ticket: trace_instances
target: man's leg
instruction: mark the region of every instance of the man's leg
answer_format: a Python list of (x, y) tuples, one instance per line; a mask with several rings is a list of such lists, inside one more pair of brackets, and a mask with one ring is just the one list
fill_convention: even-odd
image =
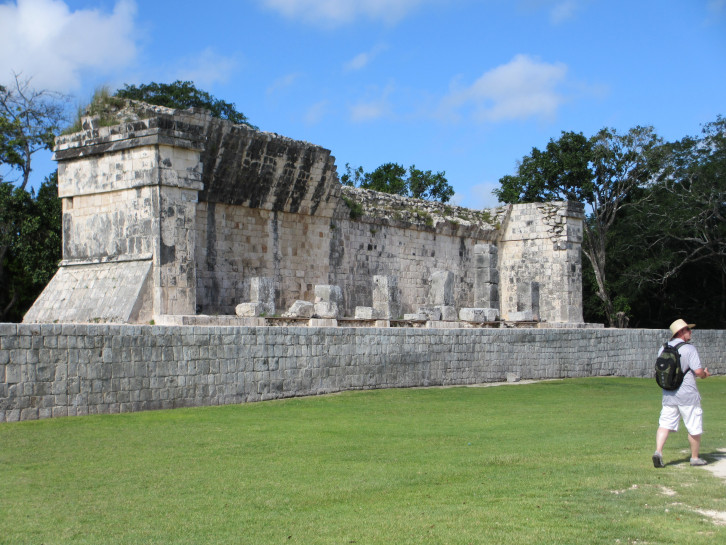
[(690, 444), (691, 452), (691, 459), (698, 459), (699, 457), (701, 439), (701, 435), (691, 435), (689, 432), (688, 439)]
[(662, 454), (662, 451), (671, 430), (663, 427), (659, 427), (657, 431), (656, 438), (656, 452)]
[(680, 414), (678, 408), (673, 406), (663, 406), (661, 412), (659, 419), (659, 426), (656, 435), (656, 450), (652, 457), (654, 467), (659, 468), (665, 467), (662, 456), (663, 448), (671, 431), (677, 431), (680, 418)]

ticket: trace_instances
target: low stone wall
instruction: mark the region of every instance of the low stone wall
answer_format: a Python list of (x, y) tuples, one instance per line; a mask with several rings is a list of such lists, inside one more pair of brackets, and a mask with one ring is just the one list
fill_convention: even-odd
[[(65, 416), (238, 403), (357, 389), (473, 384), (506, 380), (507, 373), (516, 373), (523, 379), (537, 379), (603, 376), (651, 377), (656, 348), (669, 336), (666, 330), (590, 329), (459, 329), (159, 326), (65, 324), (0, 324), (0, 422)], [(703, 330), (693, 335), (703, 362), (716, 374), (726, 369), (723, 347), (726, 343), (726, 331)]]

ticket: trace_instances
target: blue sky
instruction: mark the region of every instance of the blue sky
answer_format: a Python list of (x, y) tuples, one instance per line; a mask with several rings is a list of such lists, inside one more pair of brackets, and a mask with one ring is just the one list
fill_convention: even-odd
[[(0, 3), (0, 82), (8, 82), (14, 72), (33, 78), (34, 86), (72, 94), (74, 104), (86, 102), (99, 85), (117, 89), (124, 84), (191, 80), (217, 97), (233, 103), (262, 129), (330, 148), (342, 175), (346, 162), (370, 170), (387, 161), (428, 170), (443, 171), (456, 191), (455, 202), (475, 209), (497, 204), (491, 192), (503, 175), (515, 173), (518, 159), (568, 130), (591, 136), (605, 126), (624, 132), (637, 125), (651, 125), (666, 141), (699, 134), (701, 125), (726, 114), (726, 0), (208, 0), (204, 2), (181, 0), (16, 0)], [(36, 177), (42, 179), (54, 166), (46, 156), (36, 162)]]

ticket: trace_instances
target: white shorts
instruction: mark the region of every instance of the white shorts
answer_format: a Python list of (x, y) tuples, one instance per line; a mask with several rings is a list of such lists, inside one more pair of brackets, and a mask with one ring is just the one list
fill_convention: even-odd
[(663, 406), (659, 420), (659, 426), (674, 431), (678, 431), (680, 417), (682, 417), (689, 434), (693, 436), (701, 435), (703, 431), (703, 427), (702, 416), (703, 412), (700, 405), (694, 405), (690, 406)]

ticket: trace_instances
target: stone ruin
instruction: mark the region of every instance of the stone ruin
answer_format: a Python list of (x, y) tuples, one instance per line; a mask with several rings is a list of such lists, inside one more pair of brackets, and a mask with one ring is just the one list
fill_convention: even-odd
[(430, 326), (527, 322), (571, 328), (582, 323), (581, 253), (583, 206), (576, 202), (511, 205), (480, 211), (341, 186), (329, 149), (210, 117), (207, 111), (193, 109), (182, 111), (128, 101), (114, 112), (113, 123), (85, 116), (81, 132), (57, 138), (58, 185), (63, 207), (63, 258), (59, 270), (23, 320), (27, 323), (269, 324), (271, 319), (317, 320), (316, 325), (334, 325), (346, 320), (384, 326), (399, 321)]

